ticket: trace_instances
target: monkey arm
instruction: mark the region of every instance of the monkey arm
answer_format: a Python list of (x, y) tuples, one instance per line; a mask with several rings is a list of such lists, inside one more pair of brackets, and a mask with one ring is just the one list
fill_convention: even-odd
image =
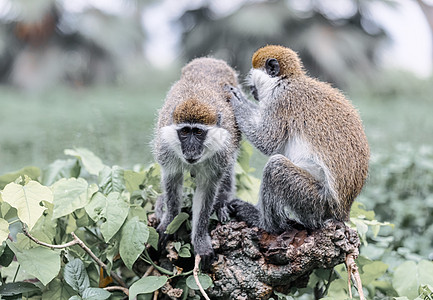
[(167, 227), (174, 218), (176, 216), (179, 214), (181, 207), (182, 194), (183, 174), (180, 172), (174, 172), (162, 166), (162, 180), (161, 185), (164, 192), (162, 196), (157, 200), (162, 202), (166, 205), (166, 209), (162, 216), (160, 224), (158, 227), (158, 231), (163, 234)]
[(232, 97), (230, 101), (233, 107), (236, 120), (241, 131), (252, 144), (259, 150), (266, 155), (276, 154), (284, 140), (284, 132), (278, 129), (283, 128), (278, 124), (279, 120), (270, 119), (272, 118), (264, 113), (260, 106), (246, 99), (240, 90), (234, 87), (231, 87)]
[(192, 213), (192, 233), (191, 238), (195, 253), (201, 256), (203, 265), (205, 269), (209, 266), (214, 256), (211, 240), (208, 230), (208, 227), (210, 216), (213, 210), (213, 206), (215, 202), (216, 195), (220, 185), (222, 174), (219, 172), (211, 172), (209, 173), (201, 172), (201, 176), (197, 178), (197, 187), (193, 198)]

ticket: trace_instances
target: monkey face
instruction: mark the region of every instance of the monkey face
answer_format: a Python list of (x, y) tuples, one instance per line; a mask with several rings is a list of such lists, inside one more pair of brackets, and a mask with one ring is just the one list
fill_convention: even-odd
[(193, 165), (201, 163), (215, 155), (217, 153), (227, 151), (227, 148), (230, 143), (230, 133), (225, 129), (216, 125), (213, 126), (201, 124), (181, 123), (183, 124), (174, 124), (161, 128), (161, 139), (167, 150), (171, 152), (187, 165)]
[[(280, 68), (278, 60), (273, 58), (271, 58), (266, 61), (265, 68), (266, 73), (271, 77), (275, 77), (279, 75), (280, 73)], [(253, 84), (250, 85), (250, 90), (255, 100), (259, 101), (259, 97), (257, 87), (254, 82)]]
[(201, 127), (191, 126), (184, 126), (176, 130), (180, 142), (182, 154), (185, 161), (190, 164), (194, 164), (198, 162), (203, 155), (204, 149), (204, 142), (206, 139), (208, 133), (207, 129)]

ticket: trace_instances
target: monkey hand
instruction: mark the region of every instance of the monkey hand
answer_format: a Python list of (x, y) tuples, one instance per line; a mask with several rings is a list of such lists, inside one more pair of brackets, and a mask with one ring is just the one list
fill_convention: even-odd
[(225, 202), (217, 201), (214, 205), (214, 210), (217, 216), (218, 220), (222, 223), (227, 223), (230, 219), (230, 212)]
[(246, 222), (248, 226), (253, 227), (260, 227), (260, 216), (259, 212), (256, 207), (249, 203), (238, 199), (232, 199), (227, 205), (231, 216), (237, 220)]
[(228, 100), (228, 102), (232, 103), (234, 105), (239, 105), (248, 101), (243, 95), (241, 91), (237, 88), (233, 86), (227, 85), (226, 84), (225, 89), (228, 93), (229, 91), (230, 96)]

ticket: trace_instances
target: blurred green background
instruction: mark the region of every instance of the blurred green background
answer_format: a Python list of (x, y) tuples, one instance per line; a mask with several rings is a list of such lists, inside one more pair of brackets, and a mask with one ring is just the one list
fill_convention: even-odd
[[(310, 75), (329, 82), (345, 92), (360, 112), (372, 150), (371, 176), (360, 200), (369, 207), (376, 209), (380, 219), (396, 223), (401, 230), (394, 241), (394, 249), (409, 249), (400, 252), (432, 257), (433, 224), (433, 185), (432, 174), (433, 109), (432, 46), (433, 7), (430, 1), (352, 0), (221, 1), (203, 0), (189, 1), (101, 0), (75, 1), (57, 0), (0, 0), (0, 174), (33, 165), (43, 168), (56, 159), (63, 157), (64, 148), (86, 147), (108, 164), (116, 164), (125, 167), (153, 162), (150, 144), (157, 113), (170, 86), (179, 76), (181, 66), (196, 56), (209, 55), (224, 59), (238, 71), (242, 83), (250, 67), (251, 56), (257, 48), (267, 44), (279, 44), (291, 47), (299, 53)], [(255, 152), (252, 164), (259, 178), (266, 158), (260, 154)], [(423, 243), (404, 242), (409, 236)], [(371, 255), (381, 256), (376, 247)], [(417, 215), (421, 210), (424, 217)]]

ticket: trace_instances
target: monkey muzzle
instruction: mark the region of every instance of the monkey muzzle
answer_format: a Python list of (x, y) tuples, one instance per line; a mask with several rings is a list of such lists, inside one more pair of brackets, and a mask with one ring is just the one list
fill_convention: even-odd
[(258, 93), (257, 89), (255, 85), (251, 85), (250, 88), (251, 93), (253, 96), (255, 100), (259, 101), (258, 97)]

